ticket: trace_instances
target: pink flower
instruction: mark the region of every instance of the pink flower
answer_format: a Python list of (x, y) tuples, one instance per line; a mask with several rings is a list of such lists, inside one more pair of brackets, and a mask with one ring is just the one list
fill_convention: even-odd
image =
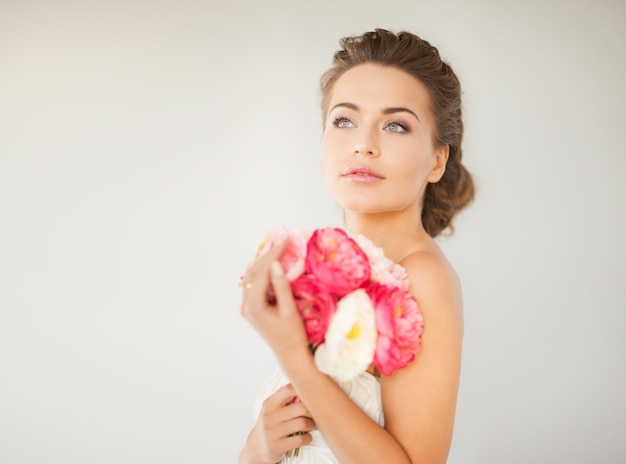
[(313, 274), (332, 293), (339, 298), (360, 287), (370, 279), (370, 265), (367, 257), (361, 248), (342, 229), (329, 227), (315, 230), (308, 242), (305, 264), (306, 272)]
[(386, 257), (382, 248), (377, 247), (373, 242), (363, 235), (357, 234), (352, 237), (368, 257), (371, 267), (371, 279), (382, 284), (393, 287), (398, 287), (408, 291), (409, 285), (408, 277), (404, 268)]
[(329, 293), (323, 284), (321, 284), (313, 275), (304, 274), (291, 283), (291, 287), (298, 311), (304, 323), (307, 336), (309, 342), (314, 345), (318, 345), (323, 342), (331, 318), (335, 312), (337, 302), (334, 296)]
[(383, 375), (390, 375), (396, 370), (404, 367), (414, 360), (415, 355), (421, 344), (421, 336), (424, 324), (423, 316), (416, 301), (408, 291), (400, 288), (387, 286), (374, 282), (367, 287), (367, 291), (374, 304), (378, 334), (374, 359), (374, 364)]
[(280, 259), (287, 278), (291, 282), (295, 280), (304, 273), (305, 262), (305, 258), (307, 250), (308, 233), (302, 230), (285, 227), (281, 228), (268, 234), (259, 247), (256, 254), (255, 260), (266, 254), (269, 250), (285, 239), (289, 239), (289, 244)]

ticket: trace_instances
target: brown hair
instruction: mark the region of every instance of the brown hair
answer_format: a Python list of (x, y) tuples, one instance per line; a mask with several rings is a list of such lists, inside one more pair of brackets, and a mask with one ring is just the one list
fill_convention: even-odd
[(448, 227), (453, 230), (451, 223), (453, 216), (473, 200), (474, 194), (474, 186), (471, 175), (461, 163), (463, 128), (461, 105), (461, 90), (459, 80), (450, 66), (441, 59), (438, 50), (426, 41), (411, 33), (404, 31), (396, 34), (384, 29), (376, 29), (357, 36), (344, 37), (340, 41), (341, 49), (334, 54), (332, 67), (323, 74), (320, 82), (322, 97), (321, 103), (323, 115), (327, 112), (332, 89), (338, 78), (351, 68), (361, 64), (374, 63), (399, 69), (406, 72), (421, 81), (427, 89), (430, 97), (431, 108), (435, 122), (435, 145), (439, 147), (449, 145), (449, 156), (444, 174), (438, 182), (428, 184), (425, 193), (422, 210), (422, 223), (428, 235), (435, 237)]

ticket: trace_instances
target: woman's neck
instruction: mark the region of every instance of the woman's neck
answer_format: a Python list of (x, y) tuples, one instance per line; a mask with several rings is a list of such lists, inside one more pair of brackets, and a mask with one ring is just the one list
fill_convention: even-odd
[(376, 245), (384, 250), (386, 256), (395, 262), (399, 262), (409, 254), (431, 244), (432, 240), (424, 230), (418, 215), (405, 212), (368, 213), (359, 213), (351, 211), (345, 211), (346, 229), (352, 233), (364, 235)]

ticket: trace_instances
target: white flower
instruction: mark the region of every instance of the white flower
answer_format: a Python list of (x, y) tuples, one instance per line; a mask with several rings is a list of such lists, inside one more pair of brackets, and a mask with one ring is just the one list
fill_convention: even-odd
[(377, 336), (374, 308), (371, 300), (364, 289), (358, 289), (348, 294), (339, 300), (336, 311), (331, 320), (325, 338), (325, 342), (318, 347), (315, 352), (315, 362), (318, 368), (338, 381), (347, 381), (356, 377), (366, 370), (373, 360)]
[(360, 234), (356, 234), (352, 237), (364, 252), (368, 258), (371, 268), (371, 279), (387, 286), (393, 286), (408, 290), (409, 284), (408, 277), (405, 269), (385, 256), (383, 250), (366, 237)]

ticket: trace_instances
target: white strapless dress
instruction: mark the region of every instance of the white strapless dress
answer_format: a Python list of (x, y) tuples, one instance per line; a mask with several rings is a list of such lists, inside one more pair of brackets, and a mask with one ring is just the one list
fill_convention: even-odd
[[(337, 382), (341, 389), (373, 420), (382, 426), (384, 422), (379, 379), (367, 372), (347, 382)], [(339, 464), (328, 446), (319, 430), (313, 430), (312, 435), (312, 443), (299, 449), (299, 456), (284, 457), (279, 463), (286, 464)], [(268, 379), (258, 392), (254, 406), (254, 414), (255, 422), (258, 417), (263, 401), (278, 389), (290, 382), (279, 368)]]

